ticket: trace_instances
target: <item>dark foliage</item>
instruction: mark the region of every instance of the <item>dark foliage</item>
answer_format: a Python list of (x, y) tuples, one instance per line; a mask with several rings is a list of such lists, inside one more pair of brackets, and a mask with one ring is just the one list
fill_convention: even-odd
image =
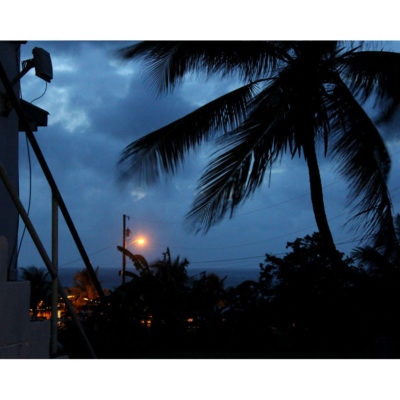
[[(400, 326), (397, 315), (399, 305), (400, 267), (376, 254), (359, 266), (351, 259), (338, 252), (340, 267), (327, 256), (318, 233), (288, 243), (288, 252), (283, 258), (267, 254), (264, 263), (260, 265), (259, 281), (246, 281), (235, 287), (224, 288), (224, 280), (215, 275), (204, 273), (195, 279), (187, 276), (187, 261), (172, 260), (168, 249), (158, 263), (150, 264), (148, 269), (139, 268), (130, 281), (112, 292), (105, 303), (96, 307), (92, 315), (85, 320), (86, 329), (99, 357), (106, 358), (378, 358), (396, 358), (400, 356)], [(84, 348), (80, 349), (74, 328), (67, 326), (59, 335), (70, 357), (87, 357)]]
[(38, 268), (34, 266), (32, 266), (25, 268), (21, 268), (21, 279), (25, 280), (30, 282), (30, 307), (33, 312), (33, 318), (35, 318), (37, 313), (37, 307), (39, 303), (43, 302), (43, 305), (49, 305), (51, 297), (51, 279), (49, 274), (46, 270), (42, 268)]

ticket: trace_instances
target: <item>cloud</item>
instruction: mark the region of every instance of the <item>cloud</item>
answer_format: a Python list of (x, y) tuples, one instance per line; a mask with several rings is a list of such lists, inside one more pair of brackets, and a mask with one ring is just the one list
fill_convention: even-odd
[(146, 192), (142, 190), (132, 190), (130, 193), (134, 200), (134, 201), (138, 201), (146, 197)]
[[(29, 42), (23, 48), (23, 59), (31, 57), (31, 47), (42, 47), (49, 51), (54, 61), (54, 77), (44, 97), (34, 103), (50, 112), (48, 127), (39, 129), (36, 136), (85, 246), (94, 265), (118, 267), (120, 263), (120, 253), (114, 249), (121, 239), (122, 214), (130, 215), (129, 226), (133, 233), (144, 232), (149, 239), (149, 247), (143, 248), (144, 256), (154, 259), (169, 245), (173, 253), (188, 257), (189, 261), (209, 259), (256, 256), (271, 252), (285, 252), (286, 242), (316, 230), (310, 197), (308, 173), (304, 159), (285, 156), (274, 166), (270, 186), (267, 178), (259, 190), (246, 202), (238, 208), (232, 219), (227, 218), (210, 230), (207, 235), (194, 235), (185, 228), (185, 214), (190, 210), (198, 180), (216, 148), (213, 142), (207, 143), (188, 155), (181, 169), (173, 176), (164, 177), (159, 183), (139, 189), (133, 181), (119, 187), (116, 178), (116, 164), (124, 147), (141, 136), (181, 117), (208, 101), (236, 87), (239, 82), (226, 79), (195, 79), (191, 77), (171, 94), (157, 97), (134, 63), (121, 63), (115, 56), (115, 50), (127, 44), (126, 42)], [(335, 171), (331, 162), (320, 153), (321, 171), (328, 216), (335, 239), (350, 240), (357, 236), (342, 228), (348, 217), (345, 207), (346, 184)], [(51, 193), (33, 156), (33, 191), (31, 215), (47, 248), (51, 248)], [(60, 264), (79, 257), (71, 238), (60, 217)], [(26, 202), (29, 186), (29, 179), (25, 144), (21, 135), (20, 142), (20, 197)], [(23, 78), (22, 87), (23, 97), (29, 100), (43, 93), (44, 83), (31, 72)], [(21, 266), (31, 264), (44, 265), (26, 234), (19, 261)], [(398, 158), (394, 159), (390, 182), (391, 187), (398, 185), (400, 168)], [(257, 262), (251, 260), (239, 266), (257, 266)], [(352, 248), (351, 244), (339, 247), (347, 251)], [(95, 251), (111, 245), (108, 250), (100, 253)], [(390, 146), (397, 151), (398, 145), (394, 141)], [(78, 262), (70, 266), (83, 266)]]

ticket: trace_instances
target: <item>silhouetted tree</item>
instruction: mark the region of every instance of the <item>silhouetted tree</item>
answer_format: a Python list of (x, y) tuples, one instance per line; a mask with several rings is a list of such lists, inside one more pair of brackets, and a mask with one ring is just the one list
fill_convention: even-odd
[(270, 317), (271, 325), (276, 327), (281, 335), (280, 345), (288, 355), (312, 357), (378, 357), (398, 354), (400, 348), (397, 336), (400, 331), (397, 315), (399, 303), (397, 292), (400, 288), (400, 281), (398, 276), (391, 274), (390, 282), (379, 274), (372, 273), (361, 266), (355, 266), (353, 260), (340, 253), (337, 255), (342, 261), (340, 270), (334, 267), (329, 257), (324, 254), (320, 234), (314, 234), (288, 243), (289, 252), (283, 257), (267, 255), (260, 276), (260, 290), (271, 298)]
[[(221, 357), (248, 358), (311, 358), (398, 357), (400, 353), (400, 325), (398, 321), (400, 274), (396, 268), (389, 269), (390, 275), (378, 269), (355, 265), (352, 259), (339, 252), (334, 256), (340, 263), (334, 262), (323, 246), (323, 238), (318, 232), (288, 243), (286, 254), (280, 257), (269, 254), (260, 266), (259, 281), (245, 281), (234, 287), (224, 288), (224, 280), (214, 274), (202, 273), (198, 276), (188, 277), (186, 260), (172, 258), (168, 249), (156, 263), (149, 263), (143, 258), (127, 283), (113, 290), (104, 303), (99, 304), (85, 321), (85, 328), (99, 356), (109, 358), (160, 357), (188, 357), (217, 358)], [(71, 324), (61, 331), (60, 337), (71, 357), (86, 356), (85, 349), (77, 349), (77, 331)]]
[(386, 183), (390, 167), (390, 157), (376, 127), (360, 104), (375, 96), (378, 105), (382, 110), (381, 119), (389, 120), (398, 108), (400, 101), (400, 54), (386, 51), (365, 51), (348, 43), (321, 42), (218, 42), (169, 42), (142, 42), (121, 50), (120, 55), (126, 59), (142, 59), (160, 91), (168, 91), (182, 81), (186, 75), (195, 72), (204, 72), (221, 76), (233, 76), (246, 84), (222, 96), (180, 119), (133, 142), (125, 148), (120, 161), (125, 177), (134, 175), (144, 182), (156, 181), (162, 172), (174, 173), (189, 150), (214, 137), (223, 130), (219, 138), (221, 149), (200, 179), (197, 196), (187, 216), (198, 230), (207, 230), (228, 212), (232, 215), (237, 206), (246, 199), (262, 184), (264, 175), (286, 151), (292, 156), (303, 155), (308, 165), (312, 204), (318, 229), (324, 239), (323, 246), (334, 256), (336, 251), (326, 216), (316, 149), (318, 143), (323, 143), (325, 155), (330, 154), (338, 163), (340, 173), (348, 180), (351, 199), (356, 201), (357, 217), (363, 217), (365, 236), (384, 228), (394, 236), (390, 200)]
[[(87, 269), (83, 269), (75, 274), (73, 281), (73, 285), (71, 288), (67, 288), (67, 293), (74, 296), (72, 303), (77, 310), (79, 312), (90, 307), (93, 301), (98, 298), (98, 293), (88, 272)], [(99, 266), (95, 270), (96, 275), (98, 275)]]
[[(187, 293), (188, 283), (188, 278), (186, 269), (189, 263), (186, 259), (181, 260), (179, 256), (172, 260), (169, 248), (167, 248), (160, 259), (152, 263), (148, 263), (146, 259), (140, 255), (131, 253), (128, 249), (123, 252), (131, 259), (138, 274), (127, 271), (127, 276), (131, 276), (132, 280), (121, 286), (115, 291), (115, 295), (124, 298), (123, 302), (128, 302), (132, 315), (136, 314), (137, 319), (146, 319), (150, 314), (152, 317), (152, 324), (167, 324), (172, 325), (176, 323), (182, 324), (185, 317), (185, 312), (186, 302), (183, 300)], [(123, 251), (119, 246), (118, 250)], [(135, 310), (132, 308), (135, 304)]]
[(208, 273), (203, 271), (197, 279), (192, 278), (192, 283), (190, 289), (190, 307), (191, 315), (196, 321), (196, 323), (203, 327), (209, 325), (221, 322), (222, 318), (222, 312), (226, 305), (226, 299), (224, 285), (225, 278), (221, 278), (217, 275), (213, 273)]
[(21, 278), (30, 282), (30, 307), (33, 312), (33, 318), (35, 318), (38, 312), (37, 308), (39, 303), (43, 301), (48, 306), (50, 302), (51, 292), (51, 280), (49, 274), (46, 270), (42, 268), (38, 268), (34, 266), (31, 266), (26, 268), (21, 268)]

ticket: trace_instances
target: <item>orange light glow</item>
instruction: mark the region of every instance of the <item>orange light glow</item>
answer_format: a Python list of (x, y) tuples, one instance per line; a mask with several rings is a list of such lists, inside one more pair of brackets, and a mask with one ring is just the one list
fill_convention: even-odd
[(133, 240), (128, 244), (138, 244), (140, 246), (144, 246), (146, 243), (146, 239), (144, 237), (140, 237), (138, 238)]

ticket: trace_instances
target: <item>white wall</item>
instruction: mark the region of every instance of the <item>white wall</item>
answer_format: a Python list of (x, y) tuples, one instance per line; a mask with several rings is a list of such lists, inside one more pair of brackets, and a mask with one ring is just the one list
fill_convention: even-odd
[[(18, 235), (18, 213), (5, 188), (2, 182), (0, 182), (0, 237), (2, 236), (8, 241), (8, 253), (6, 256), (6, 261), (1, 268), (6, 269), (10, 266), (10, 271), (0, 271), (0, 276), (8, 275), (9, 280), (16, 280), (16, 251)], [(18, 159), (18, 119), (15, 110), (12, 110), (8, 116), (0, 116), (0, 162), (5, 169), (8, 176), (17, 192), (19, 188)], [(18, 74), (19, 70), (20, 44), (17, 42), (6, 42), (4, 41), (0, 43), (0, 60), (10, 80), (11, 80)], [(5, 90), (0, 81), (0, 92), (5, 94)], [(15, 86), (16, 95), (20, 91), (18, 82)], [(10, 263), (10, 258), (14, 254), (11, 266)]]

